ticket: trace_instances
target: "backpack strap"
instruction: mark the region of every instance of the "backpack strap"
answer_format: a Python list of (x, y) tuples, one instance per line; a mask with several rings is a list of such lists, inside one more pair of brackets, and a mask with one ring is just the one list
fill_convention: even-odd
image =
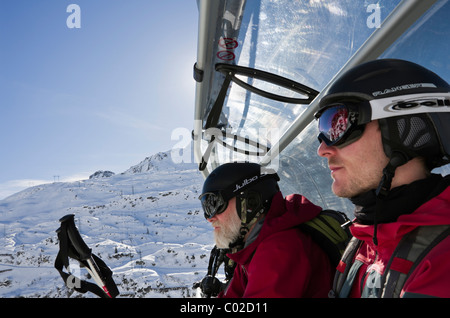
[(352, 237), (347, 246), (337, 267), (336, 273), (334, 278), (333, 287), (329, 294), (329, 298), (347, 298), (350, 293), (354, 280), (359, 269), (362, 263), (358, 261), (354, 262), (355, 256), (361, 245), (363, 242), (355, 237)]
[(331, 210), (322, 210), (318, 216), (306, 222), (299, 225), (300, 229), (311, 236), (314, 242), (315, 242), (323, 249), (330, 259), (332, 267), (337, 267), (346, 246), (350, 239), (351, 235), (348, 229), (341, 226), (349, 220), (342, 212)]
[(399, 297), (405, 283), (417, 266), (423, 259), (433, 248), (450, 234), (450, 225), (438, 225), (434, 226), (420, 226), (403, 237), (390, 259), (381, 280), (382, 289), (380, 293), (379, 297), (384, 298), (394, 298)]
[[(419, 227), (407, 234), (398, 245), (390, 259), (381, 280), (381, 289), (379, 297), (386, 298), (392, 298), (399, 297), (402, 289), (406, 281), (427, 254), (437, 245), (450, 234), (450, 225), (441, 225), (437, 226), (425, 226)], [(355, 256), (358, 250), (361, 245), (362, 241), (354, 237), (350, 241), (337, 268), (332, 289), (329, 294), (329, 298), (346, 298), (350, 294), (354, 279), (362, 263), (355, 260)]]

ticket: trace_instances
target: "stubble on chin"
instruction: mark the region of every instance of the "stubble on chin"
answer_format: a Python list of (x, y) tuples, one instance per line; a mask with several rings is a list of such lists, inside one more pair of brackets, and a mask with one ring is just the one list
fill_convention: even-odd
[(332, 192), (337, 196), (344, 198), (351, 198), (359, 195), (368, 191), (373, 190), (377, 188), (382, 176), (377, 173), (372, 173), (356, 172), (354, 176), (346, 175), (342, 175), (333, 177)]

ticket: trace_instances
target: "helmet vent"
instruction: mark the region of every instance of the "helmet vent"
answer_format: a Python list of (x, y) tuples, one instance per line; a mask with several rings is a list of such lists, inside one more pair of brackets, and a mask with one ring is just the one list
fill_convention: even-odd
[(414, 148), (419, 148), (427, 144), (431, 139), (430, 135), (431, 134), (427, 133), (421, 136), (420, 136), (416, 143), (414, 144)]
[(431, 136), (425, 122), (422, 118), (414, 116), (406, 116), (408, 117), (398, 118), (397, 122), (397, 126), (399, 134), (400, 139), (403, 145), (411, 149), (419, 149), (427, 144), (431, 140)]

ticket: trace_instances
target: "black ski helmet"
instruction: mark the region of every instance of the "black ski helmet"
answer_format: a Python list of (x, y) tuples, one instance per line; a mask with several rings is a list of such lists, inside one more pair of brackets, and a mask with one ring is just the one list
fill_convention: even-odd
[[(214, 194), (219, 195), (223, 202), (227, 203), (232, 197), (237, 197), (236, 204), (237, 212), (241, 220), (242, 224), (248, 224), (258, 215), (266, 211), (270, 208), (271, 199), (279, 190), (278, 184), (279, 176), (273, 171), (267, 170), (257, 163), (242, 162), (224, 163), (219, 166), (210, 173), (204, 182), (202, 192), (199, 199), (203, 200), (207, 194)], [(205, 212), (205, 218), (209, 218)], [(245, 206), (244, 210), (241, 209)]]
[(380, 59), (361, 64), (347, 71), (330, 86), (319, 103), (319, 110), (315, 117), (320, 117), (321, 111), (335, 103), (347, 102), (359, 104), (359, 118), (357, 124), (361, 126), (373, 120), (378, 119), (382, 135), (383, 148), (394, 169), (411, 159), (419, 156), (424, 158), (429, 169), (441, 166), (450, 162), (450, 87), (448, 83), (431, 71), (417, 64), (408, 61), (395, 59)]

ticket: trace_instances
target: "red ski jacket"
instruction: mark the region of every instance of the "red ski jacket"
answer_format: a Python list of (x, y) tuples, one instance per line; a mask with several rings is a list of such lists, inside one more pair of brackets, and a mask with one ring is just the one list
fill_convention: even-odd
[[(410, 214), (401, 215), (396, 222), (379, 224), (377, 230), (378, 246), (375, 246), (372, 240), (374, 232), (374, 225), (353, 224), (350, 229), (353, 235), (363, 241), (355, 259), (363, 263), (358, 271), (349, 296), (358, 298), (367, 296), (367, 291), (374, 288), (378, 288), (377, 283), (397, 245), (405, 234), (422, 225), (445, 225), (450, 224), (450, 187), (447, 187), (443, 192), (422, 205)], [(439, 243), (419, 264), (405, 283), (399, 297), (450, 297), (450, 236)], [(395, 265), (402, 267), (401, 262)]]
[(328, 257), (310, 237), (299, 230), (296, 226), (316, 217), (322, 209), (308, 201), (304, 196), (293, 194), (284, 199), (280, 191), (274, 197), (261, 229), (256, 239), (250, 244), (238, 252), (228, 255), (237, 264), (233, 277), (225, 291), (221, 293), (218, 297), (237, 298), (248, 298), (252, 297), (267, 298), (326, 297), (331, 287), (335, 271), (331, 267)]

